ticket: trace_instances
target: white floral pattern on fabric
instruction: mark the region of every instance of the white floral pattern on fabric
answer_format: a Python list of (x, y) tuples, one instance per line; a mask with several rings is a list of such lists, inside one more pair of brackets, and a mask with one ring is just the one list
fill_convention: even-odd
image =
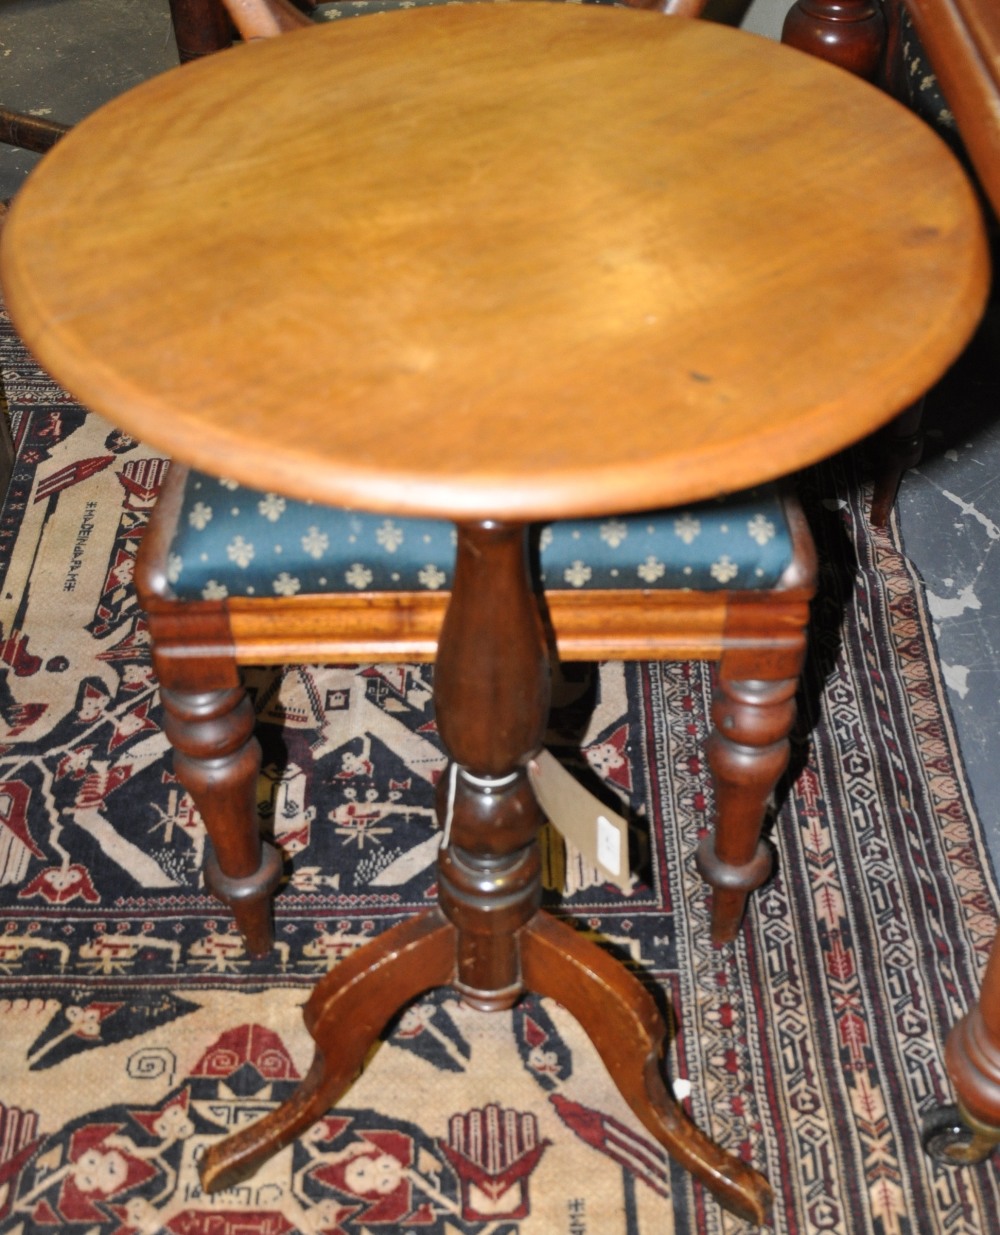
[(418, 579), (423, 586), (429, 590), (439, 590), (443, 587), (447, 580), (446, 573), (430, 563), (418, 572)]
[(642, 580), (647, 583), (653, 583), (664, 576), (666, 568), (664, 563), (656, 559), (653, 555), (649, 555), (637, 568), (637, 573)]
[[(251, 490), (192, 471), (187, 477), (182, 507), (170, 549), (170, 583), (176, 596), (219, 600), (227, 596), (306, 595), (334, 591), (445, 591), (451, 586), (457, 533), (451, 522), (338, 509)], [(581, 589), (630, 588), (708, 590), (729, 586), (758, 589), (776, 586), (791, 557), (791, 542), (783, 507), (772, 488), (765, 488), (679, 509), (554, 522), (530, 528), (532, 564), (547, 587)]]
[(710, 566), (710, 575), (720, 583), (728, 583), (738, 574), (739, 568), (727, 555), (724, 555)]
[(329, 536), (315, 526), (310, 526), (307, 532), (300, 540), (303, 550), (312, 558), (318, 560), (325, 554), (329, 547)]
[(273, 588), (276, 594), (283, 596), (290, 596), (294, 595), (300, 591), (301, 587), (300, 581), (286, 572), (282, 572), (273, 582)]
[(238, 534), (227, 547), (227, 555), (229, 560), (241, 568), (246, 569), (254, 558), (255, 554), (254, 546)]
[(213, 513), (211, 508), (201, 502), (197, 502), (192, 508), (188, 517), (191, 526), (201, 530), (206, 526), (211, 519)]
[(747, 532), (751, 539), (762, 546), (768, 543), (775, 536), (775, 527), (772, 521), (761, 514), (757, 514), (747, 522)]
[(404, 532), (393, 521), (386, 519), (376, 531), (375, 535), (377, 543), (387, 552), (393, 553), (402, 545), (404, 538)]
[(258, 510), (268, 521), (273, 523), (278, 521), (286, 509), (286, 499), (274, 493), (268, 492), (258, 503)]
[(372, 572), (360, 563), (354, 563), (345, 574), (345, 580), (350, 586), (360, 590), (368, 588), (372, 581), (373, 577)]
[(612, 548), (618, 548), (624, 541), (628, 534), (628, 525), (620, 520), (615, 519), (602, 524), (600, 528), (600, 534), (601, 540)]
[(167, 579), (169, 583), (173, 584), (177, 582), (181, 575), (183, 568), (183, 560), (178, 554), (170, 553), (167, 558)]

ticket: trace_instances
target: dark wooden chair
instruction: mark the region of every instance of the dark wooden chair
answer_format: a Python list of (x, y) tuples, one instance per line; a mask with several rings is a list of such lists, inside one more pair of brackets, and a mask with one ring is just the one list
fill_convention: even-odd
[[(882, 83), (932, 124), (952, 144), (959, 143), (966, 163), (976, 177), (995, 220), (1000, 214), (1000, 8), (994, 0), (884, 0), (881, 10), (869, 0), (799, 0), (786, 22), (786, 38), (806, 50), (831, 59)], [(949, 1032), (944, 1059), (958, 1099), (958, 1108), (944, 1107), (931, 1112), (925, 1127), (925, 1148), (938, 1160), (956, 1165), (983, 1163), (993, 1156), (1000, 1142), (1000, 937), (998, 933), (985, 970), (979, 1000)]]
[[(796, 0), (786, 16), (781, 41), (839, 66), (877, 84), (929, 122), (960, 155), (968, 151), (966, 162), (995, 204), (1000, 177), (998, 150), (995, 44), (1000, 28), (1000, 9), (988, 0)], [(903, 411), (880, 435), (880, 458), (874, 481), (871, 517), (874, 526), (886, 526), (904, 473), (920, 462), (924, 445), (924, 399)]]

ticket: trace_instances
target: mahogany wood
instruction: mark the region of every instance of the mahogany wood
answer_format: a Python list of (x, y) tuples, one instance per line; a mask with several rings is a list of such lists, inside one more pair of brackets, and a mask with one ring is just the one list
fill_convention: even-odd
[(782, 42), (839, 66), (867, 80), (874, 80), (881, 69), (885, 37), (885, 22), (879, 0), (797, 0), (786, 16), (782, 34)]
[(984, 1145), (990, 1149), (1000, 1144), (1000, 933), (994, 941), (982, 984), (978, 1003), (954, 1027), (947, 1038), (945, 1058), (950, 1078), (958, 1096), (960, 1108), (977, 1137), (980, 1155)]
[[(456, 768), (440, 819), (450, 838), (440, 862), (441, 912), (360, 951), (318, 988), (307, 1019), (318, 1059), (301, 1093), (264, 1123), (214, 1148), (205, 1176), (216, 1187), (284, 1144), (343, 1090), (391, 1011), (426, 985), (452, 980), (479, 1007), (507, 1007), (529, 981), (568, 1000), (646, 1125), (728, 1206), (758, 1219), (766, 1212), (767, 1185), (679, 1119), (657, 1068), (663, 1029), (594, 945), (572, 942), (538, 915), (537, 811), (523, 769), (542, 737), (547, 701), (547, 642), (526, 571), (525, 521), (650, 508), (711, 496), (794, 469), (874, 429), (925, 388), (966, 342), (986, 295), (985, 246), (973, 196), (953, 160), (916, 120), (819, 62), (710, 25), (577, 5), (468, 5), (417, 10), (255, 42), (147, 83), (91, 118), (58, 145), (17, 199), (1, 241), (5, 298), (23, 338), (77, 397), (151, 443), (205, 468), (321, 501), (453, 518), (460, 529), (456, 577), (438, 648), (438, 725)], [(732, 786), (757, 798), (715, 855), (725, 866), (756, 850), (763, 782), (777, 773), (802, 638), (792, 619), (755, 659), (747, 633), (753, 610), (739, 600), (723, 609), (717, 765)], [(234, 647), (212, 643), (231, 616), (222, 605), (195, 621), (162, 615), (212, 684), (185, 690), (183, 657), (157, 657), (192, 782), (208, 798), (234, 763), (242, 784), (253, 757), (240, 694), (230, 682)], [(225, 849), (234, 880), (253, 880), (253, 850), (237, 841)], [(292, 185), (298, 226), (286, 227)]]
[(254, 1173), (260, 1165), (316, 1122), (345, 1093), (361, 1071), (368, 1052), (391, 1017), (402, 1006), (432, 987), (451, 984), (455, 969), (455, 930), (438, 908), (405, 920), (342, 960), (315, 988), (305, 1008), (306, 1025), (317, 1046), (311, 1069), (292, 1098), (259, 1121), (207, 1149), (200, 1168), (202, 1184), (209, 1193), (234, 1186)]
[(261, 764), (261, 749), (254, 735), (255, 716), (251, 702), (242, 687), (184, 692), (161, 687), (165, 733), (174, 751), (174, 769), (180, 783), (189, 792), (209, 832), (211, 844), (204, 866), (205, 879), (210, 891), (231, 908), (251, 954), (262, 955), (273, 946), (269, 899), (280, 880), (283, 865), (273, 846), (263, 846), (257, 828), (246, 824), (256, 816), (257, 788)]
[(555, 999), (575, 1017), (588, 1034), (621, 1093), (643, 1124), (680, 1164), (701, 1180), (729, 1211), (757, 1224), (768, 1222), (772, 1203), (771, 1187), (752, 1167), (721, 1151), (685, 1117), (666, 1088), (663, 1077), (664, 1025), (651, 996), (637, 979), (612, 958), (569, 927), (540, 912), (523, 933), (519, 942), (526, 988)]
[(992, 0), (906, 0), (906, 6), (957, 123), (964, 147), (975, 167), (977, 175), (995, 210), (1000, 214), (1000, 7)]
[(47, 151), (69, 130), (67, 125), (0, 107), (0, 143), (40, 153)]
[(169, 0), (171, 17), (179, 58), (182, 63), (210, 55), (232, 44), (233, 30), (232, 23), (221, 0)]

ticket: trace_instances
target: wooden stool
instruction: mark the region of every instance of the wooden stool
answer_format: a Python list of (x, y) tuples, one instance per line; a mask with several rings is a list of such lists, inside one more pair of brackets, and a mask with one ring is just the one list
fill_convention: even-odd
[(206, 1154), (202, 1181), (212, 1190), (235, 1182), (303, 1130), (346, 1090), (376, 1036), (400, 1005), (432, 986), (452, 983), (477, 1008), (507, 1008), (528, 988), (561, 1001), (587, 1031), (640, 1121), (726, 1205), (760, 1222), (771, 1194), (760, 1175), (711, 1144), (677, 1109), (660, 1073), (663, 1026), (644, 987), (599, 948), (539, 910), (538, 808), (525, 769), (542, 742), (548, 705), (547, 645), (526, 561), (529, 522), (648, 510), (728, 493), (807, 464), (875, 429), (932, 382), (967, 340), (986, 296), (986, 251), (974, 197), (952, 157), (910, 116), (857, 80), (786, 49), (715, 26), (616, 9), (516, 4), (433, 7), (303, 31), (222, 54), (151, 82), (105, 108), (62, 141), (18, 197), (2, 240), (4, 290), (15, 324), (39, 357), (78, 398), (128, 429), (206, 471), (316, 502), (455, 521), (458, 541), (450, 602), (441, 627), (435, 682), (438, 730), (454, 764), (440, 811), (448, 842), (439, 859), (440, 906), (397, 927), (338, 965), (315, 989), (305, 1014), (318, 1053), (296, 1097)]

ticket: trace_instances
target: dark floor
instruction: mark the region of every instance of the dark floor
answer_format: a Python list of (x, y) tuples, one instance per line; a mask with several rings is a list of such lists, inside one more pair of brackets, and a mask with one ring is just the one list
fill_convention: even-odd
[[(925, 581), (960, 740), (996, 865), (1000, 869), (1000, 640), (1000, 412), (1000, 312), (995, 312), (962, 362), (930, 399), (928, 446), (923, 463), (905, 478), (896, 509), (905, 545)], [(0, 103), (70, 124), (127, 87), (176, 63), (166, 0), (0, 0)], [(0, 145), (0, 201), (13, 195), (38, 157)], [(743, 26), (768, 37), (777, 37), (788, 0), (753, 0)], [(742, 0), (716, 0), (718, 12), (730, 15), (742, 9)]]

